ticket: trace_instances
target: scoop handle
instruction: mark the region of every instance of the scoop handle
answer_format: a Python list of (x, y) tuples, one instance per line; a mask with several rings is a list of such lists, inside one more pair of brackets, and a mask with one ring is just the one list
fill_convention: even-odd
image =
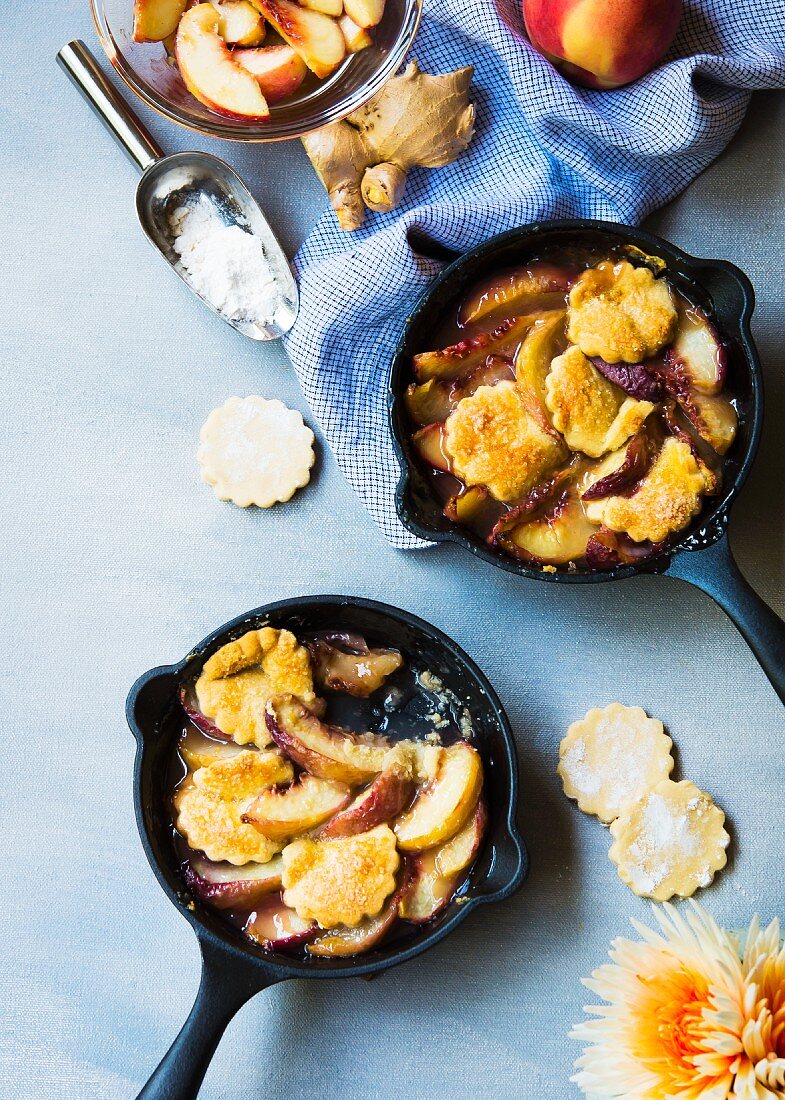
[(735, 624), (747, 642), (781, 701), (785, 704), (785, 623), (754, 590), (738, 567), (731, 551), (727, 532), (708, 548), (676, 554), (667, 570), (667, 575), (689, 582), (710, 596)]
[(57, 55), (57, 60), (73, 83), (134, 163), (143, 171), (164, 155), (161, 149), (100, 68), (91, 52), (81, 40), (74, 40), (61, 48)]

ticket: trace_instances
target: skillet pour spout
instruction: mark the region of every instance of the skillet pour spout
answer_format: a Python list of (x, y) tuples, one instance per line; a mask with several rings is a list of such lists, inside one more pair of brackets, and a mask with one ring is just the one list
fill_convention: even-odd
[[(200, 643), (178, 664), (155, 668), (139, 678), (129, 693), (126, 710), (128, 722), (137, 742), (134, 778), (134, 799), (137, 824), (147, 859), (164, 892), (194, 929), (202, 954), (202, 977), (194, 1006), (179, 1035), (139, 1095), (146, 1100), (191, 1100), (196, 1097), (217, 1044), (232, 1017), (254, 995), (272, 984), (291, 978), (369, 977), (417, 956), (446, 937), (478, 906), (508, 898), (521, 884), (527, 872), (527, 855), (517, 827), (517, 763), (512, 732), (500, 700), (482, 672), (452, 640), (429, 624), (404, 611), (369, 600), (342, 596), (313, 596), (268, 604), (231, 621)], [(266, 624), (299, 635), (335, 629), (362, 634), (370, 644), (395, 647), (412, 667), (434, 673), (471, 715), (473, 742), (483, 760), (489, 822), (486, 838), (455, 898), (427, 924), (411, 926), (364, 954), (348, 958), (305, 957), (261, 949), (213, 911), (191, 898), (181, 871), (180, 857), (175, 848), (168, 802), (168, 762), (184, 722), (178, 699), (180, 685), (198, 674), (208, 657), (227, 642)]]
[[(533, 223), (493, 237), (450, 263), (425, 291), (407, 319), (390, 370), (388, 400), (390, 429), (401, 472), (395, 503), (401, 522), (414, 534), (427, 541), (452, 541), (490, 564), (531, 580), (570, 584), (595, 584), (645, 573), (659, 573), (688, 582), (711, 596), (733, 621), (747, 641), (780, 699), (785, 703), (785, 623), (753, 590), (735, 563), (728, 539), (729, 512), (752, 466), (760, 438), (764, 405), (762, 368), (749, 328), (755, 294), (747, 275), (728, 261), (695, 258), (665, 240), (636, 227), (593, 220), (568, 220)], [(628, 258), (664, 274), (688, 300), (701, 307), (714, 324), (728, 352), (728, 387), (735, 396), (739, 423), (737, 438), (723, 460), (723, 486), (718, 496), (706, 500), (703, 510), (666, 551), (635, 564), (624, 564), (602, 571), (581, 570), (549, 572), (488, 545), (482, 537), (448, 519), (413, 448), (404, 397), (411, 375), (412, 356), (433, 346), (433, 334), (443, 319), (454, 315), (468, 292), (487, 277), (572, 248)], [(445, 259), (445, 249), (440, 245), (437, 259)]]

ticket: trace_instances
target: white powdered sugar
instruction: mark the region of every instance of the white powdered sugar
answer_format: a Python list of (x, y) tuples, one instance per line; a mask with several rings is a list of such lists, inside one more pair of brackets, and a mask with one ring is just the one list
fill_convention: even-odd
[(270, 324), (282, 299), (273, 269), (258, 238), (237, 225), (226, 225), (210, 201), (203, 195), (196, 202), (176, 208), (169, 218), (174, 250), (178, 256), (192, 286), (220, 312), (231, 320)]
[[(671, 805), (659, 794), (652, 792), (645, 800), (642, 816), (640, 837), (630, 846), (630, 855), (638, 862), (632, 873), (633, 886), (643, 892), (650, 893), (672, 873), (675, 864), (696, 853), (698, 846), (698, 839), (692, 830), (690, 816), (679, 808)], [(686, 809), (702, 814), (703, 807), (700, 799), (693, 799)], [(711, 879), (710, 873), (707, 882)]]

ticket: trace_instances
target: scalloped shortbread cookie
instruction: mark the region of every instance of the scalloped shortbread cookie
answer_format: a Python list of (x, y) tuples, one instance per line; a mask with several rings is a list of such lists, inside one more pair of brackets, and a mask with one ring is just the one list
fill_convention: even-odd
[(313, 432), (305, 426), (301, 414), (288, 408), (278, 400), (267, 400), (257, 395), (243, 398), (232, 397), (220, 408), (213, 410), (202, 427), (197, 455), (203, 480), (210, 484), (220, 499), (230, 501), (241, 507), (253, 505), (264, 508), (289, 500), (297, 489), (307, 485), (315, 458)]
[(467, 485), (485, 485), (493, 496), (500, 501), (514, 502), (526, 494), (565, 454), (565, 449), (558, 439), (541, 428), (526, 411), (515, 382), (500, 382), (493, 386), (480, 386), (472, 395), (461, 400), (445, 422), (444, 445), (455, 472)]
[(717, 872), (727, 863), (726, 851), (730, 838), (724, 827), (725, 816), (708, 795), (687, 779), (678, 783), (665, 779), (622, 813), (609, 827), (614, 840), (608, 856), (617, 867), (620, 877), (636, 894), (665, 902), (673, 896), (690, 897), (698, 888), (708, 886)]
[(318, 713), (323, 711), (323, 703), (314, 694), (310, 654), (290, 631), (265, 627), (248, 633), (225, 645), (209, 658), (195, 684), (195, 689), (200, 710), (239, 745), (253, 743), (262, 749), (273, 741), (266, 726), (265, 711), (269, 699), (280, 694), (294, 694), (302, 703)]
[(356, 926), (363, 918), (376, 916), (396, 885), (395, 874), (399, 865), (395, 836), (387, 825), (381, 825), (367, 832), (351, 836), (316, 841), (309, 838), (301, 838), (288, 845), (282, 853), (284, 900), (304, 920), (315, 919), (322, 928), (330, 928), (340, 925)]
[(190, 785), (179, 792), (175, 799), (176, 816), (175, 825), (193, 849), (202, 851), (213, 861), (226, 861), (238, 867), (248, 862), (267, 863), (284, 845), (265, 837), (257, 828), (242, 821), (242, 815), (249, 803), (264, 790), (274, 785), (288, 783), (293, 780), (293, 767), (277, 752), (248, 750), (228, 760), (223, 760), (195, 771)]
[[(612, 496), (584, 503), (586, 514), (590, 521), (603, 524), (614, 531), (624, 532), (636, 542), (648, 540), (659, 543), (670, 534), (682, 530), (701, 509), (701, 496), (715, 487), (717, 477), (702, 464), (698, 462), (687, 443), (670, 436), (664, 442), (654, 463), (633, 494), (628, 496)], [(620, 464), (616, 455), (610, 455), (587, 479), (586, 488), (611, 472)]]
[(656, 279), (647, 267), (634, 267), (627, 261), (604, 261), (583, 272), (569, 293), (568, 336), (587, 356), (598, 356), (611, 363), (620, 362), (637, 363), (654, 355), (672, 341), (676, 329), (677, 312), (671, 291), (665, 279)]
[(624, 808), (669, 775), (675, 765), (671, 755), (672, 741), (664, 732), (662, 723), (648, 716), (641, 708), (613, 703), (602, 709), (592, 707), (582, 719), (571, 724), (560, 746), (560, 758), (558, 769), (567, 797), (575, 799), (582, 812), (595, 815), (604, 823), (612, 822)]
[(618, 387), (604, 378), (578, 347), (573, 345), (563, 354), (552, 361), (551, 369), (545, 380), (545, 402), (552, 415), (554, 427), (561, 432), (570, 448), (595, 458), (618, 448), (638, 430), (655, 407), (651, 402), (638, 400), (628, 396)]

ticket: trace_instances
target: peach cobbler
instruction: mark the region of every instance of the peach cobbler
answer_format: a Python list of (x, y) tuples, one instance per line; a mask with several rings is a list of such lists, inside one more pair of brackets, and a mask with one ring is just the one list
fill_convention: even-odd
[(724, 391), (728, 352), (706, 313), (688, 300), (667, 277), (623, 256), (571, 255), (561, 264), (539, 261), (485, 280), (461, 302), (456, 321), (448, 319), (444, 336), (461, 335), (459, 342), (413, 356), (413, 380), (404, 394), (414, 448), (426, 466), (447, 518), (466, 527), (504, 553), (547, 570), (595, 570), (643, 560), (664, 550), (702, 510), (704, 499), (720, 490), (722, 460), (737, 435), (737, 414), (733, 396)]
[[(291, 631), (264, 626), (227, 643), (210, 656), (196, 679), (182, 685), (180, 698), (187, 722), (177, 743), (172, 784), (172, 818), (185, 881), (192, 896), (220, 911), (252, 940), (268, 950), (304, 950), (308, 955), (349, 956), (369, 950), (401, 922), (425, 923), (448, 905), (464, 882), (480, 848), (486, 826), (482, 765), (464, 716), (454, 729), (439, 711), (427, 670), (407, 669), (398, 650), (369, 647), (360, 635), (325, 631), (298, 639)], [(357, 732), (325, 720), (329, 696), (332, 705), (368, 699), (371, 713), (381, 717), (374, 730)], [(390, 717), (401, 701), (426, 700), (407, 720), (406, 736), (394, 731)]]

